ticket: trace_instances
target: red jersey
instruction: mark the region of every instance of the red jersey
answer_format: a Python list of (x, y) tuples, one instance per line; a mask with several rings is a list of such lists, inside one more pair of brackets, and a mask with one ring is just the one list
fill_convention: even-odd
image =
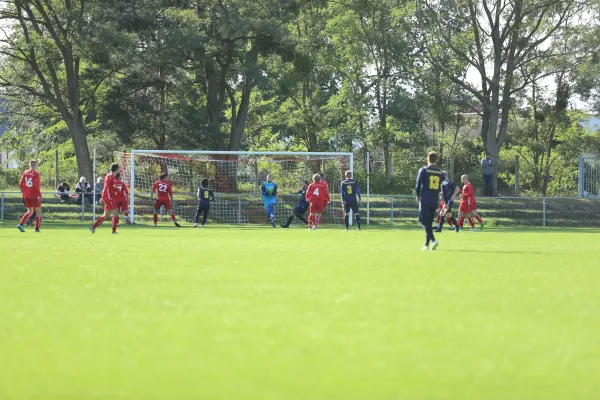
[(475, 204), (475, 197), (473, 187), (471, 183), (467, 181), (467, 183), (463, 185), (462, 191), (462, 195), (460, 203), (461, 204), (469, 205), (470, 206)]
[(125, 200), (129, 194), (127, 186), (124, 182), (116, 180), (118, 181), (115, 181), (115, 187), (117, 191), (116, 199)]
[(40, 184), (40, 176), (38, 172), (30, 169), (25, 171), (22, 175), (19, 186), (21, 187), (23, 198), (37, 199), (41, 197)]
[(152, 192), (157, 192), (157, 199), (168, 199), (173, 196), (171, 184), (167, 181), (163, 180), (159, 180), (153, 184)]
[(116, 181), (115, 175), (111, 172), (105, 177), (103, 190), (101, 198), (111, 200), (116, 197), (118, 193), (115, 185)]
[(306, 200), (313, 203), (326, 204), (330, 202), (330, 198), (327, 185), (322, 181), (310, 184), (307, 190), (306, 195)]

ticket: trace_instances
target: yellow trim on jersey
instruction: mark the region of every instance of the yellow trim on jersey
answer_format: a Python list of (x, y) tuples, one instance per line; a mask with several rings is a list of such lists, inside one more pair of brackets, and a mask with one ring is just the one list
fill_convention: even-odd
[(441, 175), (442, 173), (441, 171), (429, 169), (427, 169), (425, 170), (429, 173), (437, 174)]

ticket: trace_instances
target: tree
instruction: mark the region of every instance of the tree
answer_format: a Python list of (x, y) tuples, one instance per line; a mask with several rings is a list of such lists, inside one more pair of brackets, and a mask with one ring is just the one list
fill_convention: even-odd
[[(514, 96), (523, 90), (535, 79), (541, 79), (555, 72), (550, 70), (534, 75), (529, 74), (527, 67), (538, 60), (555, 58), (564, 55), (562, 47), (552, 45), (556, 38), (568, 35), (567, 22), (586, 11), (585, 2), (572, 0), (485, 0), (478, 2), (471, 0), (453, 0), (435, 1), (425, 0), (420, 3), (419, 17), (423, 20), (422, 43), (428, 61), (442, 71), (446, 77), (459, 85), (478, 100), (482, 124), (480, 134), (486, 148), (496, 159), (505, 140)], [(456, 69), (456, 63), (467, 63), (478, 78), (478, 83), (471, 82), (463, 72)], [(520, 80), (514, 76), (520, 71)], [(450, 51), (450, 58), (446, 57), (446, 51)]]
[(392, 154), (398, 128), (389, 121), (394, 117), (401, 126), (414, 125), (410, 119), (420, 116), (418, 112), (405, 113), (401, 111), (414, 106), (410, 89), (415, 58), (418, 53), (410, 31), (413, 3), (399, 0), (348, 0), (336, 4), (334, 12), (336, 16), (332, 24), (335, 30), (334, 39), (343, 54), (344, 60), (350, 64), (346, 69), (346, 79), (355, 79), (361, 89), (360, 93), (371, 97), (371, 105), (373, 112), (369, 112), (361, 123), (369, 124), (374, 119), (371, 131), (374, 142), (382, 146), (387, 179), (391, 182), (393, 175)]
[(0, 85), (2, 97), (6, 100), (11, 113), (16, 114), (20, 112), (36, 117), (41, 113), (46, 114), (48, 109), (60, 116), (68, 128), (75, 151), (79, 173), (84, 176), (92, 177), (92, 168), (86, 133), (85, 114), (92, 101), (94, 93), (106, 76), (94, 74), (85, 56), (86, 50), (84, 37), (94, 31), (89, 20), (94, 8), (102, 5), (94, 0), (16, 0), (7, 4), (0, 12), (0, 18), (10, 24), (5, 30), (0, 50), (1, 58)]

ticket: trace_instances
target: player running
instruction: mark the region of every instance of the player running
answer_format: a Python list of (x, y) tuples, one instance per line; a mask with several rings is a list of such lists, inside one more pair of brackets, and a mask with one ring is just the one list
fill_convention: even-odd
[(448, 178), (442, 183), (442, 189), (440, 193), (441, 197), (441, 205), (442, 207), (440, 211), (438, 223), (436, 227), (436, 232), (441, 232), (444, 224), (445, 218), (448, 222), (452, 231), (452, 226), (456, 227), (457, 223), (455, 218), (452, 213), (452, 207), (454, 202), (454, 198), (461, 192), (457, 185)]
[(37, 161), (31, 160), (29, 163), (29, 169), (23, 172), (19, 185), (21, 189), (24, 202), (27, 210), (21, 219), (17, 227), (21, 232), (25, 232), (24, 224), (32, 217), (35, 215), (35, 232), (40, 232), (41, 216), (41, 202), (42, 196), (40, 188), (40, 174), (36, 171), (37, 167)]
[(166, 209), (176, 227), (182, 227), (177, 221), (176, 217), (172, 210), (173, 198), (172, 186), (168, 179), (168, 173), (163, 173), (159, 176), (159, 180), (155, 182), (152, 188), (151, 199), (154, 197), (154, 193), (158, 193), (155, 201), (153, 219), (154, 223), (154, 227), (157, 227), (158, 215), (161, 205)]
[(344, 214), (345, 231), (349, 230), (350, 214), (350, 209), (354, 213), (358, 230), (361, 231), (361, 221), (359, 213), (358, 203), (361, 199), (361, 195), (359, 185), (352, 177), (353, 176), (352, 171), (345, 171), (345, 180), (341, 184), (341, 193), (345, 216)]
[(277, 192), (277, 184), (273, 180), (272, 174), (268, 174), (266, 180), (261, 186), (261, 192), (265, 210), (268, 218), (273, 228), (276, 228), (275, 217), (275, 208)]
[(426, 235), (426, 241), (423, 250), (428, 250), (431, 242), (431, 250), (436, 250), (439, 244), (435, 239), (432, 225), (436, 214), (437, 204), (441, 183), (446, 180), (442, 171), (436, 166), (437, 160), (437, 154), (432, 152), (427, 155), (428, 165), (420, 169), (417, 177), (415, 190), (416, 194), (416, 199), (419, 205), (419, 220), (425, 229)]
[(204, 227), (210, 210), (210, 202), (215, 200), (214, 194), (212, 190), (208, 189), (209, 180), (205, 178), (201, 181), (201, 185), (198, 189), (197, 195), (198, 203), (196, 214), (194, 218), (194, 222), (193, 227), (197, 227), (200, 215), (202, 213), (202, 221), (200, 227)]
[(117, 194), (115, 200), (115, 205), (119, 213), (123, 213), (125, 221), (128, 225), (131, 225), (129, 218), (129, 194), (127, 186), (122, 180), (120, 172), (115, 173), (115, 186)]
[(111, 220), (112, 224), (112, 234), (117, 234), (117, 227), (119, 220), (119, 210), (116, 201), (117, 194), (116, 183), (116, 174), (120, 167), (115, 163), (111, 165), (111, 172), (108, 173), (104, 181), (104, 187), (101, 196), (100, 203), (104, 203), (104, 214), (98, 218), (96, 222), (89, 228), (92, 233), (95, 233), (96, 228), (104, 222), (111, 214), (112, 216)]
[(460, 180), (463, 184), (461, 200), (459, 206), (459, 217), (457, 227), (457, 234), (463, 228), (465, 216), (467, 215), (468, 221), (472, 228), (471, 231), (473, 232), (477, 231), (474, 224), (473, 217), (481, 224), (481, 230), (484, 230), (486, 224), (477, 213), (477, 205), (475, 199), (474, 190), (472, 185), (469, 181), (467, 175), (463, 175)]
[(313, 183), (308, 186), (306, 195), (306, 199), (310, 204), (310, 214), (308, 222), (308, 229), (316, 230), (316, 229), (320, 223), (322, 213), (324, 209), (329, 202), (330, 198), (327, 186), (322, 182), (319, 174), (315, 174), (313, 177)]
[(300, 196), (299, 201), (295, 208), (293, 212), (288, 218), (287, 223), (279, 225), (283, 228), (289, 228), (290, 225), (295, 217), (302, 221), (306, 225), (308, 225), (308, 220), (304, 216), (309, 207), (309, 203), (306, 199), (306, 194), (309, 184), (309, 182), (305, 180), (303, 183), (303, 187), (297, 192), (291, 194), (299, 194)]

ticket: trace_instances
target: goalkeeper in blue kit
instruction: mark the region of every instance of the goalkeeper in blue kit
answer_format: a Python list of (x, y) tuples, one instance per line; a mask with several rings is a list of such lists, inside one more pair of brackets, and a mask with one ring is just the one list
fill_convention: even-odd
[(262, 198), (267, 216), (273, 228), (276, 228), (275, 219), (275, 208), (277, 192), (277, 184), (273, 181), (273, 177), (269, 174), (266, 181), (262, 184), (261, 189)]

